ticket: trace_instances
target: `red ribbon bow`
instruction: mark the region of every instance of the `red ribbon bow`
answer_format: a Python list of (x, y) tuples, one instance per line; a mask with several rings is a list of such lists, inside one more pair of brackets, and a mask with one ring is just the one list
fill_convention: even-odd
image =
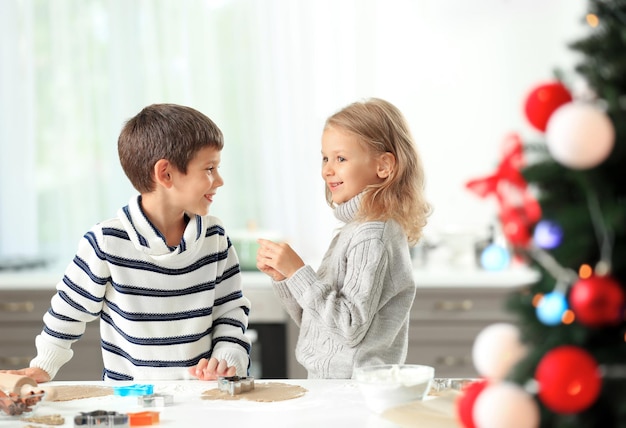
[(513, 133), (507, 136), (503, 143), (503, 157), (495, 173), (487, 177), (470, 180), (465, 184), (467, 188), (483, 198), (493, 194), (497, 199), (500, 211), (499, 216), (502, 226), (503, 233), (512, 245), (526, 247), (531, 240), (530, 229), (541, 217), (541, 209), (539, 204), (528, 190), (528, 185), (520, 171), (525, 164), (522, 141), (518, 135)]

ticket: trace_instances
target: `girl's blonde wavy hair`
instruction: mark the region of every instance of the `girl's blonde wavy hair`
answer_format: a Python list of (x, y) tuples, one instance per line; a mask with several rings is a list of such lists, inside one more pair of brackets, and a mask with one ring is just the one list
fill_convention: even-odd
[[(382, 183), (368, 186), (364, 191), (357, 219), (363, 221), (382, 221), (393, 219), (399, 223), (406, 233), (410, 245), (416, 244), (422, 235), (422, 231), (431, 212), (431, 205), (426, 201), (424, 192), (425, 178), (421, 161), (405, 118), (396, 106), (386, 101), (375, 97), (348, 105), (328, 118), (325, 124), (325, 129), (330, 127), (339, 128), (352, 134), (374, 154), (382, 154), (388, 152), (395, 156), (396, 163), (389, 177)], [(326, 186), (326, 201), (330, 206), (334, 207), (330, 190)]]

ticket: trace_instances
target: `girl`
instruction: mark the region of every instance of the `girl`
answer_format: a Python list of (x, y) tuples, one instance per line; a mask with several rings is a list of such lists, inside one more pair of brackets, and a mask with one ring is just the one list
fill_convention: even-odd
[(409, 314), (415, 294), (409, 246), (417, 243), (431, 208), (424, 198), (424, 175), (420, 160), (404, 117), (395, 106), (380, 98), (351, 104), (327, 119), (322, 136), (322, 177), (326, 184), (326, 198), (338, 219), (345, 223), (333, 239), (317, 272), (303, 262), (288, 244), (259, 239), (257, 267), (272, 278), (275, 291), (300, 329), (296, 350), (296, 359), (307, 369), (309, 378), (352, 378), (353, 368), (368, 365), (405, 363), (408, 345)]

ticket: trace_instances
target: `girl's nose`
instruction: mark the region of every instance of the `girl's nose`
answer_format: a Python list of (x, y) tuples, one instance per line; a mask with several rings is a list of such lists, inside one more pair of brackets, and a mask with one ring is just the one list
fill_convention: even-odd
[(333, 170), (329, 162), (326, 162), (322, 167), (322, 175), (324, 176), (328, 176), (333, 174)]

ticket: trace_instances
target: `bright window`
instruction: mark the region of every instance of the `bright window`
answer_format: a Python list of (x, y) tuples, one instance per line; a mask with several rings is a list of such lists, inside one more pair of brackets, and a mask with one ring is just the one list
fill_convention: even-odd
[(320, 170), (320, 135), (325, 117), (351, 102), (370, 95), (389, 99), (406, 114), (424, 159), (429, 197), (436, 208), (429, 228), (456, 223), (482, 227), (493, 220), (493, 207), (469, 195), (462, 186), (466, 179), (490, 172), (497, 160), (500, 141), (511, 130), (527, 131), (519, 104), (532, 85), (551, 77), (552, 69), (572, 65), (566, 45), (580, 25), (584, 2), (531, 0), (119, 0), (1, 0), (0, 9), (0, 256), (49, 256), (63, 265), (70, 261), (79, 239), (94, 223), (114, 216), (134, 193), (117, 160), (117, 136), (124, 122), (147, 104), (169, 102), (192, 106), (211, 117), (223, 130), (226, 140), (221, 171), (226, 183), (217, 196), (211, 212), (223, 219), (228, 230), (244, 229), (251, 221), (290, 240), (305, 259), (321, 257), (337, 224), (325, 202)]

